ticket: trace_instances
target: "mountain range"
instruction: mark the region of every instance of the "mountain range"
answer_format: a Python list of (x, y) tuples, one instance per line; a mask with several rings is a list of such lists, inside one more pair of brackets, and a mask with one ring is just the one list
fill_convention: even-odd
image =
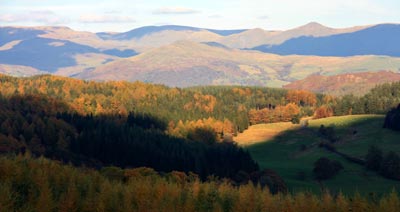
[(0, 27), (0, 72), (18, 76), (27, 76), (47, 73), (85, 79), (102, 80), (137, 80), (182, 87), (201, 85), (235, 84), (279, 87), (312, 75), (330, 76), (340, 74), (367, 72), (390, 71), (396, 73), (400, 70), (400, 24), (383, 24), (336, 29), (324, 26), (318, 23), (312, 22), (303, 26), (283, 31), (256, 29), (221, 30), (172, 25), (160, 26), (147, 26), (120, 33), (108, 32), (93, 33), (73, 30), (67, 27)]
[(381, 56), (328, 57), (292, 55), (290, 56), (283, 56), (271, 54), (267, 54), (255, 51), (247, 51), (217, 47), (188, 41), (179, 41), (172, 44), (150, 50), (133, 57), (119, 59), (97, 67), (93, 71), (80, 73), (76, 77), (84, 79), (102, 80), (106, 79), (113, 80), (144, 81), (182, 87), (202, 85), (218, 85), (222, 84), (251, 85), (279, 87), (290, 82), (301, 79), (316, 73), (323, 75), (334, 75), (340, 73), (351, 73), (367, 71), (396, 70), (400, 67), (400, 58)]
[(297, 54), (306, 55), (333, 56), (343, 56), (366, 55), (383, 55), (399, 57), (400, 55), (400, 45), (399, 41), (400, 29), (400, 25), (386, 24), (378, 25), (350, 33), (337, 34), (319, 37), (307, 36), (303, 36), (291, 39), (279, 45), (264, 45), (252, 48), (253, 49), (276, 54), (285, 55)]

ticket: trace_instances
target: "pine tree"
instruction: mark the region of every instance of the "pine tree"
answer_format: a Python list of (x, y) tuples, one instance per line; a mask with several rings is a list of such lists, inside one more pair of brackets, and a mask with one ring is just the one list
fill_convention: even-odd
[(74, 183), (71, 179), (68, 184), (68, 188), (66, 192), (61, 196), (59, 203), (58, 211), (61, 212), (74, 212), (78, 211), (78, 198), (79, 200), (78, 192)]
[(37, 200), (36, 205), (35, 207), (37, 212), (52, 212), (55, 206), (54, 205), (54, 201), (52, 196), (52, 192), (49, 186), (47, 179), (44, 179), (44, 180), (43, 184), (39, 186), (39, 189), (40, 193)]

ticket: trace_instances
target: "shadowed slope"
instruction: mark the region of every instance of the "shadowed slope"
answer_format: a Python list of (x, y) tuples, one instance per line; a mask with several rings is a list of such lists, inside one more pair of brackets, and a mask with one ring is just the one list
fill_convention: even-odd
[[(392, 151), (400, 151), (400, 145), (398, 141), (400, 134), (382, 127), (384, 116), (372, 115), (354, 115), (352, 116), (333, 117), (315, 120), (310, 120), (308, 128), (284, 129), (273, 138), (267, 138), (266, 142), (257, 143), (246, 147), (249, 151), (254, 159), (259, 163), (261, 168), (267, 167), (277, 171), (286, 181), (290, 191), (300, 191), (305, 189), (317, 192), (321, 190), (321, 185), (331, 192), (337, 192), (341, 191), (348, 194), (351, 194), (357, 191), (364, 194), (372, 192), (378, 194), (394, 188), (399, 189), (399, 185), (398, 181), (386, 179), (376, 173), (368, 171), (362, 166), (348, 161), (342, 157), (323, 148), (318, 147), (320, 142), (325, 141), (323, 137), (319, 136), (318, 130), (321, 124), (328, 126), (333, 125), (339, 140), (332, 144), (338, 151), (356, 158), (364, 158), (371, 144), (377, 146), (385, 152)], [(314, 162), (321, 157), (325, 157), (340, 161), (343, 165), (344, 169), (338, 175), (331, 179), (322, 182), (322, 185), (314, 180), (312, 172)], [(269, 125), (261, 125), (265, 130), (269, 130)]]
[(302, 55), (337, 56), (371, 55), (400, 56), (400, 36), (399, 38), (400, 30), (400, 24), (381, 24), (351, 33), (347, 33), (321, 37), (302, 36), (302, 37), (290, 39), (282, 44), (273, 46), (264, 45), (253, 48), (253, 49), (261, 51), (283, 55), (297, 54)]

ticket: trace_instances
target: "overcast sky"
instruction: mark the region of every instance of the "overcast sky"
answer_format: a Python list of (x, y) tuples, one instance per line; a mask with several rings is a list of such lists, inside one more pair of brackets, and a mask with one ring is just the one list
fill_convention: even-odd
[(76, 30), (80, 30), (96, 32), (103, 31), (115, 31), (120, 32), (147, 25), (164, 25), (169, 24), (221, 29), (236, 29), (259, 28), (270, 30), (289, 29), (314, 21), (334, 28), (383, 23), (400, 23), (400, 0), (185, 0), (173, 0), (169, 1), (155, 0), (111, 0), (107, 1), (91, 0), (0, 0), (0, 26), (36, 26), (40, 25), (61, 26), (68, 26)]

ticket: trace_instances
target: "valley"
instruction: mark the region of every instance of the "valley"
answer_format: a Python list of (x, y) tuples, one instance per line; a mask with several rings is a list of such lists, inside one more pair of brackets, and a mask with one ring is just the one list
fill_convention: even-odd
[[(82, 31), (62, 24), (68, 19), (55, 20), (39, 26), (10, 24), (20, 20), (6, 14), (1, 16), (0, 37), (0, 211), (10, 212), (145, 211), (394, 211), (399, 210), (400, 167), (400, 24), (390, 23), (359, 25), (333, 28), (314, 22), (284, 30), (267, 28), (224, 28), (200, 27), (170, 24), (167, 20), (155, 24), (137, 27), (136, 19), (120, 16), (111, 8), (104, 17), (84, 13), (70, 23), (81, 22), (86, 26), (121, 23), (131, 27), (119, 32), (109, 31)], [(178, 7), (153, 10), (152, 16), (176, 17), (204, 16), (204, 11)], [(271, 20), (265, 14), (249, 22)], [(43, 10), (40, 17), (53, 15)], [(207, 16), (224, 20), (214, 14)], [(140, 16), (140, 11), (129, 12)]]
[[(398, 132), (382, 128), (385, 112), (394, 107), (400, 100), (399, 83), (386, 84), (376, 87), (363, 96), (357, 97), (350, 95), (339, 97), (296, 90), (288, 90), (275, 88), (232, 86), (207, 86), (182, 89), (138, 82), (96, 82), (46, 75), (26, 78), (0, 76), (1, 105), (0, 110), (2, 142), (0, 148), (2, 152), (17, 153), (21, 151), (28, 151), (35, 155), (42, 155), (78, 165), (84, 164), (90, 167), (114, 165), (121, 167), (132, 167), (149, 166), (158, 171), (180, 171), (197, 173), (202, 180), (212, 174), (222, 178), (230, 178), (239, 183), (247, 179), (241, 175), (248, 176), (257, 170), (272, 169), (283, 179), (289, 191), (309, 189), (313, 192), (319, 192), (322, 188), (337, 192), (341, 191), (348, 194), (356, 190), (363, 192), (384, 192), (389, 187), (397, 185), (397, 181), (391, 181), (365, 169), (362, 165), (349, 162), (342, 156), (329, 151), (328, 147), (351, 157), (363, 159), (372, 144), (385, 151), (398, 151)], [(336, 177), (316, 183), (312, 171), (314, 162), (322, 156), (340, 161), (344, 168)], [(342, 179), (354, 179), (357, 183), (349, 184)], [(326, 126), (326, 135), (321, 133), (320, 125)], [(237, 144), (228, 139), (231, 135)], [(376, 188), (371, 185), (388, 186)], [(165, 158), (160, 161), (154, 158)], [(220, 161), (216, 158), (226, 158)]]

